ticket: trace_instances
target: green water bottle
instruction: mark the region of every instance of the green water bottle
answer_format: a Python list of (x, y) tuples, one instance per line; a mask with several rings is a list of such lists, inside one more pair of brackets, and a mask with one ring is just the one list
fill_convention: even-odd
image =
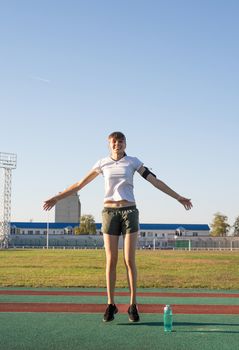
[(171, 309), (170, 305), (166, 305), (164, 308), (164, 331), (167, 332), (172, 332), (173, 320), (172, 307)]

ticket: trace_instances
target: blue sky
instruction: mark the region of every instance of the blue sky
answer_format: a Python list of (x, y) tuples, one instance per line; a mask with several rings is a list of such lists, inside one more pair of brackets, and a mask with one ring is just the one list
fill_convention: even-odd
[[(108, 154), (107, 135), (116, 130), (122, 130), (127, 136), (127, 153), (139, 158), (162, 180), (179, 193), (192, 199), (194, 207), (188, 212), (174, 200), (154, 188), (136, 173), (135, 178), (135, 192), (141, 222), (174, 223), (211, 223), (216, 212), (227, 215), (231, 225), (239, 214), (238, 204), (239, 192), (238, 180), (239, 176), (238, 154), (239, 146), (239, 104), (238, 100), (239, 82), (239, 42), (239, 2), (231, 0), (190, 0), (141, 0), (17, 1), (1, 1), (0, 22), (1, 48), (0, 83), (0, 108), (1, 128), (0, 151), (17, 153), (18, 159), (17, 169), (13, 171), (12, 196), (12, 221), (47, 221), (47, 215), (42, 209), (43, 201), (82, 178), (98, 159)], [(104, 191), (102, 176), (98, 178), (80, 193), (83, 214), (91, 214), (100, 222)], [(54, 220), (54, 209), (49, 214), (49, 220)]]

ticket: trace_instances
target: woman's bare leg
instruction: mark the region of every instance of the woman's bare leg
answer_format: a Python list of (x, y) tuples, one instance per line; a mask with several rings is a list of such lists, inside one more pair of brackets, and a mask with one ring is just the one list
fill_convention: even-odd
[(137, 244), (138, 236), (138, 232), (133, 232), (135, 233), (125, 234), (124, 237), (124, 260), (127, 272), (127, 276), (129, 285), (130, 293), (130, 304), (136, 304), (136, 299), (137, 277), (137, 270), (136, 266), (135, 255)]
[(113, 304), (115, 303), (114, 298), (115, 287), (116, 281), (116, 269), (118, 257), (118, 248), (119, 236), (114, 235), (104, 234), (104, 242), (106, 257), (106, 280), (107, 288), (108, 304)]

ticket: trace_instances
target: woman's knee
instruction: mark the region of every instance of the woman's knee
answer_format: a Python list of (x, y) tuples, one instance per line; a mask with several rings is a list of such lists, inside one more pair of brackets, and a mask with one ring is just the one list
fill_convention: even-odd
[(117, 265), (118, 257), (116, 256), (107, 256), (106, 261), (107, 267), (112, 268), (110, 269), (115, 269)]
[(134, 257), (124, 257), (124, 262), (127, 268), (130, 269), (134, 269), (136, 268), (136, 264), (135, 259)]

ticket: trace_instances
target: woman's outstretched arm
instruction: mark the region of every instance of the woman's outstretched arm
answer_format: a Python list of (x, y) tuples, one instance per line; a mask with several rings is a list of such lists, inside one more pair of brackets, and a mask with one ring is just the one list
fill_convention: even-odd
[(99, 173), (94, 170), (92, 170), (82, 179), (78, 182), (65, 189), (65, 190), (54, 196), (44, 202), (43, 209), (46, 210), (50, 210), (57, 202), (58, 201), (69, 196), (70, 195), (77, 192), (87, 185), (89, 183), (95, 179), (99, 174)]
[(187, 210), (191, 209), (192, 207), (191, 199), (186, 198), (180, 195), (169, 187), (169, 186), (162, 181), (157, 178), (156, 175), (155, 175), (145, 167), (143, 166), (142, 165), (138, 171), (141, 176), (142, 176), (155, 187), (173, 198), (179, 201), (185, 208)]

